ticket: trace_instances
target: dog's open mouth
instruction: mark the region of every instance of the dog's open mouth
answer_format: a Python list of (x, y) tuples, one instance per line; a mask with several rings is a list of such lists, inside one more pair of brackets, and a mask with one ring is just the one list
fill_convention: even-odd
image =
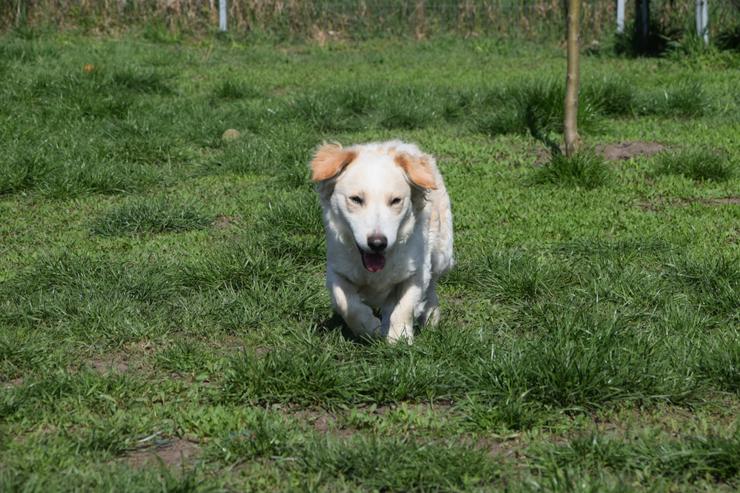
[(384, 268), (385, 262), (385, 255), (378, 253), (369, 253), (358, 247), (361, 254), (363, 265), (369, 272), (378, 272)]

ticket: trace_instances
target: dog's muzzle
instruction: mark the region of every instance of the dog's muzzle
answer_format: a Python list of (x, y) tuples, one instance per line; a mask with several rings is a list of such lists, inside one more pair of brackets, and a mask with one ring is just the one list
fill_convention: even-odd
[(367, 252), (362, 248), (358, 244), (358, 249), (361, 255), (363, 266), (370, 272), (379, 272), (384, 268), (385, 264), (385, 255), (381, 253), (373, 252)]

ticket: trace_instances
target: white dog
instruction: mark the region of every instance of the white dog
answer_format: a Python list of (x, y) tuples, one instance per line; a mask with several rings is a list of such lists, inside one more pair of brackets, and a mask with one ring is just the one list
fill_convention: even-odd
[(347, 147), (327, 143), (317, 150), (311, 164), (312, 180), (317, 183), (327, 237), (327, 286), (335, 309), (343, 318), (355, 335), (386, 337), (391, 343), (404, 337), (409, 344), (413, 339), (413, 323), (436, 325), (439, 319), (438, 299), (436, 293), (436, 281), (453, 266), (453, 234), (450, 201), (433, 156), (423, 153), (416, 145), (395, 141)]

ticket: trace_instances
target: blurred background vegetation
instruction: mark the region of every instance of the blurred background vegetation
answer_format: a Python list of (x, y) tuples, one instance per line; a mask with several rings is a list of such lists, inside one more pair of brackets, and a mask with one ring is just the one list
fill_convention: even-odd
[[(320, 43), (335, 40), (353, 40), (379, 36), (408, 37), (419, 39), (442, 35), (490, 36), (538, 41), (561, 41), (564, 36), (565, 1), (558, 0), (228, 0), (230, 35), (264, 37), (280, 41), (312, 39)], [(197, 36), (212, 33), (218, 26), (218, 0), (3, 0), (0, 4), (0, 29), (73, 30), (91, 34), (109, 34), (136, 29), (157, 41), (177, 41), (183, 36)], [(651, 0), (651, 32), (661, 52), (682, 44), (695, 45), (694, 0)], [(629, 27), (634, 18), (634, 1), (627, 1), (625, 35), (620, 39), (614, 39), (616, 0), (583, 0), (582, 37), (585, 46), (596, 49), (604, 42), (620, 51), (629, 51), (631, 31)], [(740, 35), (740, 0), (710, 0), (710, 39), (721, 47), (737, 49)]]

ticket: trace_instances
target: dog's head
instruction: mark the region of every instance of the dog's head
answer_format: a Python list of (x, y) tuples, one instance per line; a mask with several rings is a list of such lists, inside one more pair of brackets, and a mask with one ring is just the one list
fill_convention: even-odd
[(426, 191), (437, 188), (435, 176), (432, 165), (433, 157), (417, 152), (408, 152), (401, 148), (374, 146), (360, 146), (345, 148), (335, 144), (325, 144), (317, 150), (311, 163), (312, 180), (318, 183), (318, 190), (324, 204), (352, 235), (361, 255), (364, 267), (371, 272), (377, 272), (383, 269), (386, 256), (409, 226), (415, 211), (422, 207)]

